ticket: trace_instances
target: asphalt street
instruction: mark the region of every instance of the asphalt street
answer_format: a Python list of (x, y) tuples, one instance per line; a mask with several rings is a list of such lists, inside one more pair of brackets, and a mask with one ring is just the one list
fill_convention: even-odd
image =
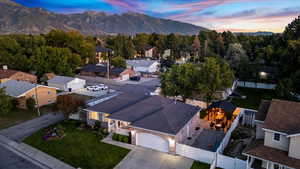
[(7, 147), (0, 144), (0, 169), (42, 169), (42, 168), (34, 164), (30, 161), (26, 159), (18, 154), (8, 149)]

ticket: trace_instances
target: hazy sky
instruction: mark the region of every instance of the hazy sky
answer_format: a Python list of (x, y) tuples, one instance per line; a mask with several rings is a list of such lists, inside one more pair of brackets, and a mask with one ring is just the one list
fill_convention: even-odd
[(282, 32), (286, 25), (289, 23), (300, 14), (300, 0), (13, 0), (15, 1), (29, 7), (41, 7), (53, 11), (63, 13), (76, 13), (88, 10), (102, 11), (111, 13), (136, 12), (158, 17), (166, 18), (190, 23), (201, 26), (220, 31), (229, 30), (237, 32), (256, 31), (263, 31)]

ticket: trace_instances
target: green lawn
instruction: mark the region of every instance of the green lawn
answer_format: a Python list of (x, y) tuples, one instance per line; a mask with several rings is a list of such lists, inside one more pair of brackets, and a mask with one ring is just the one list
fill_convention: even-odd
[(261, 102), (261, 100), (269, 100), (277, 98), (274, 90), (257, 89), (247, 88), (238, 88), (237, 91), (238, 93), (247, 97), (246, 99), (240, 99), (242, 98), (237, 99), (237, 98), (232, 99), (232, 103), (237, 106), (242, 108), (246, 108), (253, 109), (257, 110)]
[[(9, 127), (32, 119), (38, 117), (38, 115), (36, 111), (32, 111), (21, 109), (14, 108), (11, 112), (10, 112), (6, 114), (0, 114), (0, 129), (8, 128)], [(44, 114), (52, 112), (51, 108), (51, 104), (50, 106), (45, 106), (40, 109), (41, 114)]]
[(44, 134), (44, 129), (39, 131), (26, 139), (24, 142), (46, 153), (71, 165), (76, 168), (89, 169), (112, 169), (128, 154), (130, 150), (108, 144), (103, 143), (97, 138), (96, 134), (91, 131), (87, 130), (81, 130), (77, 129), (79, 123), (72, 121), (58, 123), (65, 128), (65, 137), (59, 140), (45, 141), (42, 138)]
[[(196, 161), (195, 160), (191, 168), (189, 169), (210, 169), (210, 164), (203, 163)], [(219, 169), (221, 168), (216, 168)]]

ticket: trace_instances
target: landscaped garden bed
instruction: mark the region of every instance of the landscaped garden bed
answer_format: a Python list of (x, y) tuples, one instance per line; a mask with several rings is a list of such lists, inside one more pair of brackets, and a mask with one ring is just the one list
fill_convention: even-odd
[[(127, 155), (130, 150), (119, 147), (101, 142), (103, 136), (102, 132), (103, 128), (95, 129), (90, 128), (79, 122), (73, 121), (64, 121), (60, 123), (45, 129), (40, 130), (31, 136), (25, 139), (25, 143), (30, 145), (58, 159), (67, 163), (76, 168), (89, 169), (112, 169)], [(59, 128), (63, 130), (63, 137), (57, 137), (54, 139), (45, 139), (45, 135), (49, 134), (49, 130), (54, 131), (54, 128)], [(101, 138), (99, 135), (101, 132)]]
[(125, 143), (131, 144), (131, 137), (129, 136), (127, 136), (119, 134), (114, 133), (112, 137), (113, 140)]
[(240, 125), (232, 132), (232, 134), (229, 143), (225, 149), (224, 152), (225, 155), (235, 158), (238, 158), (242, 160), (246, 160), (246, 157), (242, 154), (246, 147), (252, 143), (252, 142), (255, 138), (255, 130), (256, 129), (247, 127)]

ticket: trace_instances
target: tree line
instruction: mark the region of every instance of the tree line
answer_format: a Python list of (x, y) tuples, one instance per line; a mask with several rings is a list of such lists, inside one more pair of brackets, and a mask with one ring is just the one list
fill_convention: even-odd
[(86, 37), (75, 31), (66, 32), (58, 30), (53, 30), (47, 34), (35, 35), (14, 34), (10, 35), (0, 35), (0, 65), (8, 65), (9, 68), (29, 72), (35, 73), (36, 75), (41, 76), (45, 73), (52, 72), (61, 75), (73, 75), (74, 70), (79, 66), (84, 64), (94, 59), (95, 51), (95, 42), (93, 37)]

